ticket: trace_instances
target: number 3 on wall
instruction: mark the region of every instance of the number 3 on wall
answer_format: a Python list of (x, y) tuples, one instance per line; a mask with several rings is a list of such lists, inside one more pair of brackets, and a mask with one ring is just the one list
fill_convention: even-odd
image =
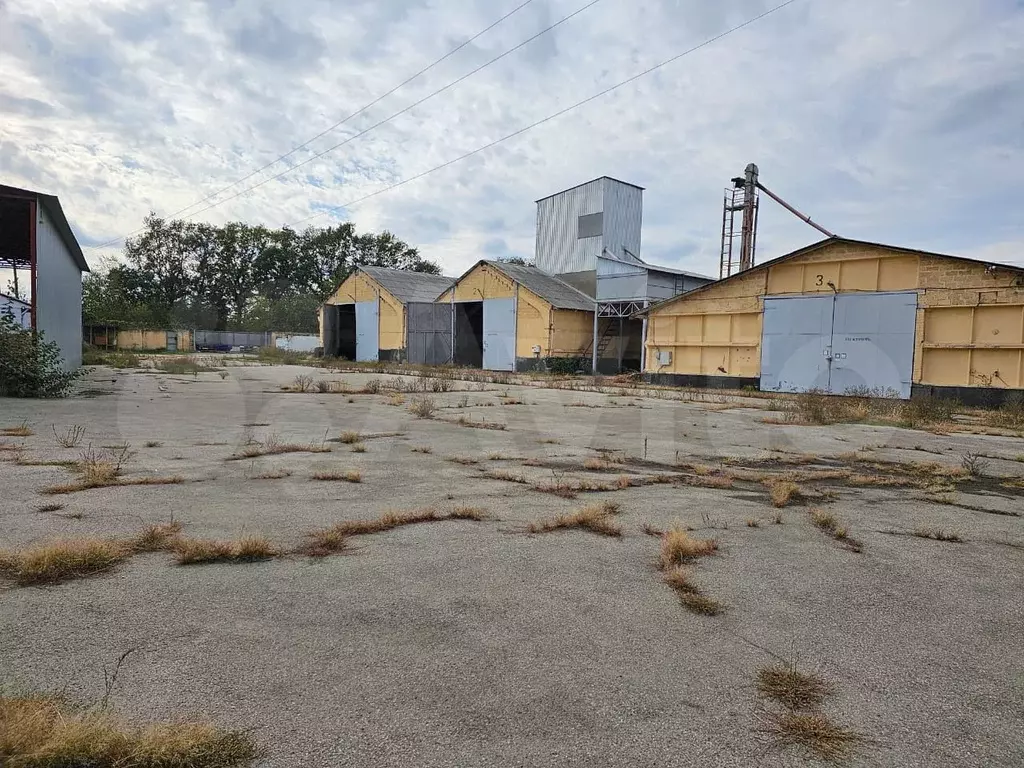
[(823, 275), (821, 274), (817, 274), (816, 277), (815, 285), (818, 286), (822, 286), (823, 284)]

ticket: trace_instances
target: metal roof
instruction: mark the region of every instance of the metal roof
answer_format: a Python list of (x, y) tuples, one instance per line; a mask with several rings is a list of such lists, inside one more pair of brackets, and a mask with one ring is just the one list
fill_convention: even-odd
[(683, 276), (710, 281), (715, 281), (715, 278), (701, 274), (678, 269), (648, 263), (635, 256), (630, 254), (635, 261), (625, 259), (612, 255), (607, 250), (598, 256), (599, 258), (626, 264), (651, 271)]
[(849, 238), (836, 236), (828, 237), (737, 273), (652, 305), (636, 315), (643, 315), (671, 303), (697, 294), (719, 284), (733, 280), (756, 271), (762, 270), (829, 245), (836, 244), (850, 244), (878, 248), (905, 253), (943, 258), (977, 264), (989, 265), (1008, 270), (1024, 273), (1024, 267), (942, 253)]
[(359, 265), (357, 269), (365, 273), (403, 304), (411, 302), (432, 302), (455, 283), (455, 279), (445, 276), (411, 271)]
[(549, 303), (555, 308), (590, 311), (594, 311), (595, 300), (558, 278), (536, 267), (486, 260), (478, 263), (473, 269), (481, 263), (485, 263), (501, 272), (511, 279)]
[(551, 194), (535, 200), (535, 203), (578, 188), (592, 183), (596, 181), (607, 179), (624, 185), (633, 187), (642, 191), (646, 188), (608, 176), (601, 176), (552, 194)]
[(80, 270), (88, 273), (90, 270), (81, 248), (73, 233), (57, 197), (30, 190), (4, 185), (0, 185), (0, 197), (35, 198), (45, 209), (54, 223), (62, 239)]

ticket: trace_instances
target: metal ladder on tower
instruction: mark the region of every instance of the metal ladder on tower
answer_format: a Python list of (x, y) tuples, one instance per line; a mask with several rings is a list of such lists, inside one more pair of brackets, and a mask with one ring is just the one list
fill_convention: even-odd
[(720, 261), (720, 278), (726, 278), (740, 269), (740, 255), (734, 247), (734, 241), (742, 236), (742, 228), (735, 227), (737, 211), (741, 214), (740, 219), (742, 223), (742, 212), (745, 206), (745, 190), (741, 187), (738, 188), (726, 188), (724, 192), (722, 233)]

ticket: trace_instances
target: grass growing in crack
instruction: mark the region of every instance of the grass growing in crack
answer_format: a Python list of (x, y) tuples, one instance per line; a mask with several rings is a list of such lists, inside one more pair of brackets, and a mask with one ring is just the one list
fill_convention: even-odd
[(479, 464), (479, 460), (475, 459), (471, 457), (459, 456), (451, 456), (446, 458), (447, 461), (463, 465), (474, 465)]
[(418, 397), (413, 400), (408, 409), (411, 413), (420, 418), (427, 419), (433, 418), (435, 412), (437, 408), (436, 403), (433, 398), (427, 397)]
[(61, 446), (65, 448), (72, 448), (77, 446), (81, 441), (85, 433), (85, 428), (80, 425), (74, 425), (65, 429), (64, 431), (58, 433), (55, 425), (51, 425), (55, 440)]
[(760, 527), (760, 521), (754, 518), (748, 518), (744, 521), (747, 527), (756, 528)]
[(861, 542), (849, 536), (848, 528), (833, 514), (821, 509), (811, 509), (810, 514), (812, 524), (831, 537), (856, 552), (862, 552), (863, 546)]
[(507, 429), (507, 425), (495, 422), (479, 421), (470, 419), (464, 416), (461, 416), (453, 422), (460, 426), (471, 428), (484, 429), (503, 431)]
[(787, 480), (770, 480), (765, 483), (768, 489), (770, 498), (773, 505), (778, 508), (785, 507), (795, 500), (800, 500), (804, 497), (800, 486), (794, 482)]
[(305, 444), (281, 443), (269, 440), (265, 442), (257, 442), (243, 447), (238, 453), (231, 456), (228, 460), (238, 460), (255, 458), (268, 455), (278, 455), (288, 453), (322, 453), (331, 452), (331, 447), (315, 443)]
[(50, 513), (59, 511), (64, 509), (65, 505), (60, 503), (54, 503), (42, 505), (36, 509), (36, 512), (41, 513)]
[(23, 421), (20, 425), (0, 428), (0, 436), (13, 437), (28, 437), (34, 435), (34, 431), (29, 427), (27, 421)]
[(178, 565), (254, 562), (271, 559), (278, 556), (279, 552), (265, 536), (246, 536), (234, 541), (226, 541), (188, 538), (177, 540), (173, 546)]
[(649, 523), (645, 523), (642, 527), (642, 531), (647, 535), (654, 537), (660, 537), (664, 534), (663, 530), (656, 527)]
[(88, 766), (92, 768), (231, 768), (250, 764), (261, 755), (248, 734), (223, 730), (204, 722), (155, 723), (139, 728), (128, 726), (102, 707), (76, 708), (62, 698), (52, 695), (0, 695), (0, 761), (15, 768), (67, 768)]
[(163, 551), (171, 548), (177, 539), (182, 529), (181, 522), (171, 521), (169, 523), (150, 524), (128, 544), (133, 552), (144, 553)]
[(356, 443), (351, 445), (350, 450), (351, 452), (360, 453), (366, 453), (367, 449), (364, 443)]
[(622, 528), (612, 520), (612, 516), (619, 512), (619, 505), (612, 503), (606, 502), (600, 504), (592, 505), (575, 512), (529, 523), (526, 530), (531, 533), (547, 533), (559, 530), (576, 528), (611, 537), (618, 537), (622, 535)]
[(292, 473), (287, 470), (267, 470), (253, 476), (253, 479), (262, 480), (272, 480), (281, 479), (289, 477)]
[(361, 434), (356, 431), (343, 431), (337, 439), (337, 442), (350, 445), (360, 443), (363, 439)]
[(413, 453), (431, 454), (434, 450), (428, 446), (415, 446), (410, 449)]
[(21, 586), (55, 583), (89, 576), (109, 570), (127, 560), (132, 554), (131, 548), (123, 543), (110, 539), (89, 538), (85, 539), (58, 541), (37, 545), (20, 550), (0, 552), (0, 575), (12, 580)]
[(828, 762), (841, 762), (855, 755), (864, 740), (862, 735), (854, 731), (841, 727), (823, 713), (805, 713), (789, 711), (766, 711), (761, 716), (761, 722), (758, 730), (772, 740), (777, 746), (794, 748), (809, 756)]
[(757, 675), (757, 690), (763, 695), (779, 702), (790, 709), (797, 710), (813, 710), (820, 706), (826, 697), (834, 691), (834, 686), (816, 675), (801, 672), (791, 663), (779, 663), (759, 669)]
[(358, 483), (362, 482), (362, 477), (360, 472), (356, 470), (347, 470), (345, 471), (323, 471), (314, 473), (310, 476), (312, 480), (321, 481), (342, 481), (352, 483)]
[(482, 508), (462, 506), (447, 512), (443, 512), (431, 507), (407, 512), (389, 512), (379, 518), (345, 521), (340, 522), (330, 527), (314, 531), (307, 536), (306, 545), (299, 550), (312, 557), (321, 557), (347, 550), (349, 546), (348, 539), (354, 536), (377, 534), (408, 525), (449, 520), (465, 520), (480, 521), (486, 519), (486, 512)]
[(934, 540), (943, 542), (962, 543), (963, 541), (962, 537), (954, 532), (947, 531), (937, 528), (921, 527), (913, 530), (912, 535), (916, 537)]
[(528, 480), (521, 474), (517, 474), (507, 470), (498, 469), (496, 470), (488, 470), (483, 473), (484, 478), (522, 484), (526, 484)]
[(160, 441), (152, 440), (144, 443), (145, 447), (150, 448), (157, 448), (162, 446), (164, 444)]
[(661, 548), (659, 556), (659, 565), (662, 570), (667, 570), (677, 565), (683, 564), (701, 557), (714, 554), (718, 548), (718, 542), (714, 539), (700, 539), (692, 537), (688, 532), (677, 527), (663, 533)]
[(170, 485), (181, 484), (185, 482), (185, 478), (181, 476), (165, 476), (134, 478), (123, 478), (115, 477), (109, 480), (88, 479), (84, 478), (78, 481), (43, 488), (39, 492), (45, 495), (62, 495), (96, 488), (111, 487), (161, 485)]

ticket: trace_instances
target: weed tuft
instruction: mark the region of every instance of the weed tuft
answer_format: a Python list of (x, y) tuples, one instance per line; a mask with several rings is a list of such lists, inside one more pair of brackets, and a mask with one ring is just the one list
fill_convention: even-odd
[(781, 508), (787, 506), (794, 500), (802, 500), (804, 496), (800, 486), (794, 482), (787, 480), (779, 480), (769, 480), (765, 483), (768, 489), (770, 498), (774, 507)]
[(436, 410), (436, 404), (433, 398), (424, 396), (415, 398), (409, 406), (409, 411), (420, 418), (427, 419), (433, 418)]
[(337, 439), (337, 442), (350, 445), (360, 443), (363, 439), (361, 433), (354, 431), (343, 431)]
[(136, 768), (226, 768), (250, 764), (261, 755), (248, 734), (222, 730), (203, 722), (156, 723), (142, 728), (130, 728), (101, 707), (77, 708), (58, 696), (0, 695), (0, 758), (7, 764), (29, 768), (86, 766)]
[(796, 748), (811, 757), (815, 757), (827, 762), (840, 762), (848, 759), (854, 755), (863, 741), (863, 736), (851, 730), (843, 728), (821, 713), (804, 713), (789, 711), (768, 711), (762, 713), (759, 731), (768, 737), (780, 748), (787, 747)]
[(150, 524), (144, 528), (143, 532), (135, 537), (130, 543), (132, 551), (139, 553), (163, 551), (172, 548), (182, 529), (181, 523), (173, 520), (167, 523)]
[(121, 543), (110, 539), (88, 538), (84, 539), (57, 541), (33, 546), (22, 550), (0, 551), (0, 575), (14, 581), (21, 586), (55, 583), (90, 576), (111, 569), (129, 558), (132, 550)]
[(23, 421), (20, 425), (0, 428), (0, 436), (13, 437), (28, 437), (34, 435), (34, 431), (29, 427), (27, 421)]
[(410, 449), (413, 453), (431, 454), (434, 450), (429, 446), (415, 446)]
[(838, 541), (854, 552), (861, 552), (863, 547), (861, 542), (849, 536), (848, 530), (834, 514), (821, 509), (811, 509), (810, 514), (812, 524), (834, 539)]
[(794, 665), (789, 663), (780, 663), (761, 668), (757, 674), (757, 689), (761, 694), (777, 701), (790, 709), (797, 710), (815, 710), (835, 688), (817, 675), (799, 672)]
[(313, 473), (310, 478), (317, 481), (342, 481), (352, 483), (360, 483), (362, 479), (361, 473), (356, 470), (347, 470), (345, 471), (324, 471)]
[(916, 537), (934, 540), (943, 542), (962, 543), (963, 541), (962, 537), (956, 533), (947, 531), (938, 528), (920, 527), (913, 531), (912, 535)]
[(234, 541), (189, 538), (177, 540), (173, 545), (178, 565), (187, 565), (217, 563), (230, 563), (253, 562), (271, 559), (280, 554), (267, 538), (262, 536), (246, 536)]
[(547, 533), (559, 530), (578, 528), (609, 537), (620, 537), (622, 533), (621, 527), (610, 518), (619, 512), (619, 505), (605, 501), (604, 503), (588, 506), (576, 512), (562, 515), (549, 519), (532, 522), (526, 527), (529, 533)]
[(714, 539), (698, 539), (690, 536), (688, 532), (678, 527), (665, 531), (662, 537), (662, 541), (659, 559), (659, 565), (662, 570), (667, 570), (677, 565), (705, 556), (713, 554), (718, 550), (718, 542)]
[(77, 446), (81, 441), (86, 431), (84, 427), (80, 425), (74, 425), (65, 429), (64, 431), (58, 433), (55, 425), (51, 425), (55, 440), (61, 446), (65, 448), (72, 448)]

